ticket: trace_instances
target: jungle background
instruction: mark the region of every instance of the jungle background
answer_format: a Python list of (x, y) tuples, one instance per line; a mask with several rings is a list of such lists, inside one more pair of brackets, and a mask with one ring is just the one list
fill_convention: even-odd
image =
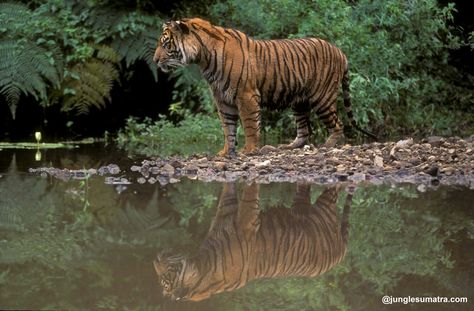
[[(313, 0), (200, 0), (164, 1), (142, 0), (113, 1), (101, 0), (79, 1), (36, 0), (32, 1), (4, 1), (0, 3), (0, 141), (34, 141), (34, 133), (41, 130), (44, 141), (75, 140), (90, 136), (117, 139), (120, 145), (148, 154), (155, 152), (154, 148), (169, 140), (181, 145), (197, 142), (207, 145), (221, 145), (222, 132), (206, 82), (201, 79), (198, 69), (192, 66), (167, 74), (159, 72), (152, 59), (163, 21), (185, 17), (199, 16), (219, 25), (240, 29), (254, 38), (277, 38), (320, 37), (340, 47), (348, 55), (351, 71), (351, 93), (355, 118), (359, 124), (383, 138), (430, 135), (471, 135), (474, 128), (474, 25), (469, 13), (467, 1), (423, 0), (400, 1), (392, 0), (371, 1)], [(290, 111), (279, 112), (265, 111), (262, 119), (264, 134), (290, 139), (294, 125)], [(313, 127), (317, 137), (324, 139), (324, 130), (313, 115)]]

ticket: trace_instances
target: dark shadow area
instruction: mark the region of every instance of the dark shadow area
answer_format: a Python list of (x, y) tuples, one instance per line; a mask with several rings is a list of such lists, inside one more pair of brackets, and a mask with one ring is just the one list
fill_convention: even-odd
[(111, 100), (104, 109), (92, 108), (88, 114), (77, 115), (73, 112), (65, 112), (60, 110), (60, 105), (54, 105), (50, 107), (42, 107), (34, 97), (30, 96), (21, 98), (16, 111), (16, 118), (13, 119), (6, 102), (0, 101), (0, 139), (4, 141), (34, 141), (34, 131), (41, 131), (45, 141), (70, 140), (80, 139), (86, 137), (103, 137), (105, 132), (115, 133), (124, 126), (128, 118), (133, 117), (140, 119), (148, 117), (155, 118), (160, 114), (167, 114), (169, 105), (171, 104), (174, 81), (169, 79), (168, 75), (160, 72), (157, 82), (144, 62), (137, 62), (126, 72), (131, 73), (131, 77), (121, 77), (120, 83), (115, 83), (111, 95)]

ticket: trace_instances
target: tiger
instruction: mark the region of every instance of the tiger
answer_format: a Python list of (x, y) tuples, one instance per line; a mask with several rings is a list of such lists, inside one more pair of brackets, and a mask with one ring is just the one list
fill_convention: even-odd
[(331, 148), (344, 139), (343, 125), (337, 114), (337, 98), (340, 84), (342, 84), (344, 106), (348, 117), (355, 128), (371, 137), (377, 137), (358, 126), (353, 117), (349, 92), (349, 70), (347, 58), (339, 48), (321, 39), (315, 38), (264, 40), (255, 40), (238, 30), (212, 25), (209, 21), (197, 18), (165, 22), (162, 27), (162, 33), (152, 59), (163, 72), (168, 72), (172, 69), (190, 64), (196, 64), (211, 88), (224, 134), (224, 148), (217, 154), (221, 156), (236, 155), (236, 135), (239, 116), (244, 131), (245, 141), (244, 147), (239, 151), (244, 154), (258, 153), (261, 127), (261, 107), (281, 110), (290, 107), (296, 121), (297, 135), (291, 144), (280, 146), (284, 149), (300, 148), (308, 143), (310, 134), (310, 113), (313, 108), (330, 134), (324, 145)]
[(218, 204), (217, 211), (206, 237), (195, 254), (190, 256), (158, 254), (153, 262), (164, 296), (172, 300), (201, 301), (221, 292), (232, 291), (244, 286), (250, 281), (263, 278), (292, 277), (315, 277), (329, 270), (342, 261), (345, 255), (348, 238), (349, 218), (350, 205), (352, 201), (352, 194), (347, 194), (340, 226), (338, 220), (336, 203), (340, 190), (340, 186), (327, 187), (314, 204), (311, 205), (310, 184), (298, 184), (291, 208), (273, 207), (264, 212), (259, 209), (259, 184), (245, 185), (239, 201), (235, 183), (225, 183)]

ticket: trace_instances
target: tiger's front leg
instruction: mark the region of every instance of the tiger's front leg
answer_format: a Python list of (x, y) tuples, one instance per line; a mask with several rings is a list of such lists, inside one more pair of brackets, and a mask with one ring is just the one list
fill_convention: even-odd
[(216, 104), (219, 116), (224, 133), (224, 141), (225, 139), (224, 147), (219, 153), (218, 151), (218, 156), (228, 156), (226, 155), (235, 156), (236, 154), (235, 148), (236, 144), (236, 137), (238, 117), (238, 110), (236, 106), (231, 105), (224, 103), (216, 102)]
[(241, 153), (248, 154), (257, 151), (259, 147), (260, 135), (260, 108), (259, 103), (256, 96), (246, 96), (238, 100), (238, 105), (239, 109), (239, 113), (245, 136), (245, 144), (243, 148), (239, 150)]

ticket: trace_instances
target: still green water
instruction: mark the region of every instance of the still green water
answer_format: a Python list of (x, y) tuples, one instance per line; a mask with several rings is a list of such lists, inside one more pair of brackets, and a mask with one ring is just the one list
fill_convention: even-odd
[[(359, 186), (354, 189), (344, 184), (330, 186), (277, 183), (264, 185), (205, 183), (191, 179), (164, 185), (137, 182), (139, 175), (129, 169), (141, 159), (132, 159), (111, 147), (85, 146), (78, 149), (42, 151), (41, 161), (35, 161), (35, 150), (0, 150), (0, 309), (107, 310), (452, 310), (472, 310), (474, 301), (474, 190), (460, 187), (441, 187), (419, 192), (414, 185)], [(122, 169), (113, 181), (108, 176), (93, 175), (89, 178), (65, 180), (43, 175), (29, 173), (29, 168), (48, 167), (75, 169), (97, 169), (115, 163)], [(468, 303), (383, 304), (381, 298), (386, 295), (397, 297), (468, 297)], [(158, 278), (157, 271), (179, 280), (172, 285)], [(168, 272), (166, 264), (175, 268)]]

